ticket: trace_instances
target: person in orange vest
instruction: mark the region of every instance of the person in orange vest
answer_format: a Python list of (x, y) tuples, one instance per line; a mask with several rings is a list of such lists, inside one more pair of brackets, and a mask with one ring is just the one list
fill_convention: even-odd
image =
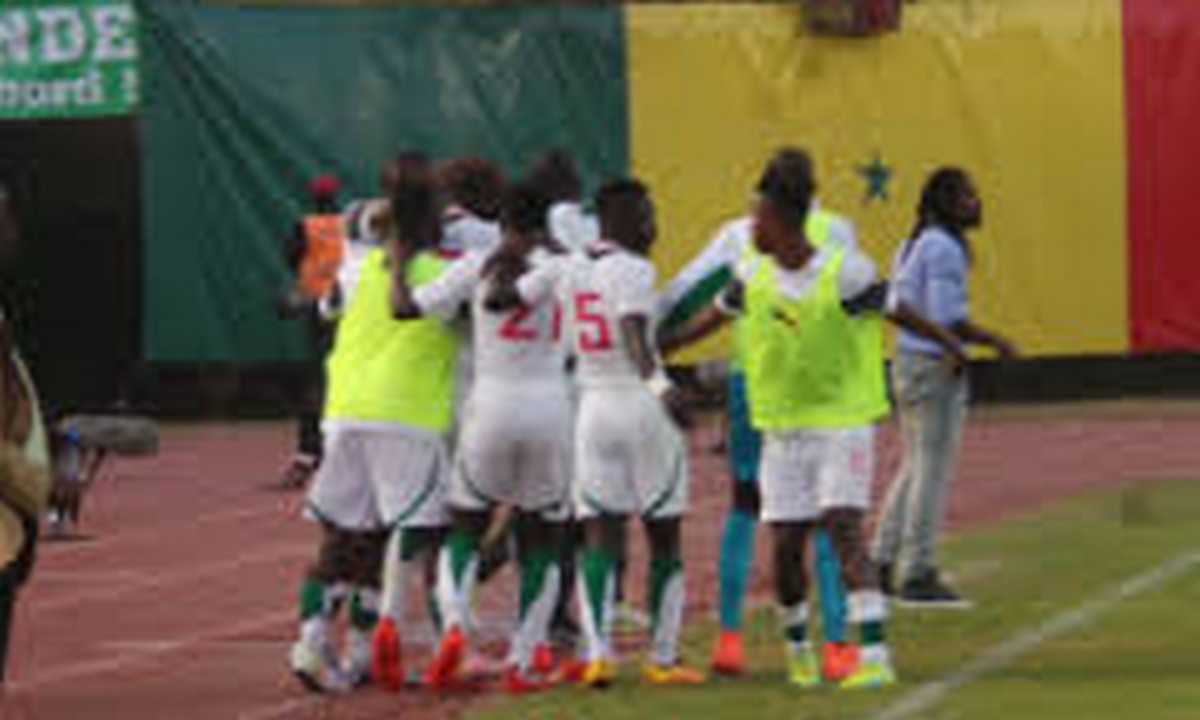
[(332, 345), (333, 323), (323, 317), (320, 308), (321, 303), (331, 299), (346, 250), (346, 236), (343, 217), (338, 207), (339, 181), (332, 175), (322, 175), (312, 180), (309, 186), (310, 209), (295, 226), (286, 244), (286, 262), (293, 279), (280, 304), (281, 316), (304, 321), (310, 352), (305, 364), (302, 409), (299, 417), (296, 448), (278, 483), (282, 489), (302, 489), (315, 473), (321, 462), (323, 444), (320, 427), (320, 411), (323, 401), (325, 382), (324, 360)]

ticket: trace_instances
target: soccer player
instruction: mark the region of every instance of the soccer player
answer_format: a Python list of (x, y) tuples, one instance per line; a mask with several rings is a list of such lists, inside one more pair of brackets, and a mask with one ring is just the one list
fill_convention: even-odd
[(744, 358), (752, 423), (765, 435), (761, 471), (762, 517), (772, 528), (776, 593), (782, 612), (787, 649), (789, 682), (808, 689), (823, 679), (808, 637), (808, 573), (804, 559), (809, 541), (818, 527), (828, 533), (839, 558), (843, 581), (849, 593), (849, 617), (860, 633), (860, 664), (840, 685), (844, 688), (880, 687), (896, 680), (885, 638), (886, 602), (870, 571), (861, 528), (869, 503), (874, 464), (874, 424), (889, 412), (884, 381), (882, 321), (884, 317), (939, 344), (956, 367), (964, 359), (957, 339), (942, 327), (931, 324), (902, 304), (888, 305), (888, 290), (869, 258), (855, 250), (829, 244), (819, 250), (807, 237), (806, 224), (814, 190), (811, 181), (770, 165), (760, 179), (753, 219), (754, 243), (764, 257), (751, 258), (739, 266), (736, 278), (715, 305), (696, 318), (667, 344), (683, 343), (709, 333), (732, 311), (743, 314)]
[(494, 249), (500, 242), (500, 229), (496, 223), (506, 182), (499, 168), (489, 161), (479, 158), (460, 158), (443, 163), (438, 169), (438, 185), (446, 203), (443, 213), (443, 236), (440, 242), (440, 249), (449, 256), (456, 257), (472, 252), (482, 252)]
[[(518, 625), (513, 638), (504, 684), (511, 693), (544, 688), (552, 664), (547, 643), (548, 627), (558, 596), (557, 542), (566, 507), (572, 419), (564, 357), (559, 339), (560, 316), (555, 296), (543, 289), (539, 294), (512, 289), (512, 281), (533, 265), (552, 261), (546, 223), (549, 200), (528, 185), (516, 185), (507, 192), (501, 217), (503, 243), (495, 252), (471, 254), (458, 261), (440, 278), (415, 290), (398, 283), (392, 306), (398, 317), (415, 318), (430, 314), (452, 317), (468, 302), (472, 317), (475, 378), (457, 446), (450, 497), (453, 527), (439, 558), (438, 599), (446, 629), (427, 678), (434, 687), (445, 687), (457, 679), (472, 626), (472, 591), (478, 579), (480, 544), (492, 520), (493, 511), (500, 503), (517, 509), (516, 534), (521, 575)], [(535, 649), (544, 654), (535, 664)]]
[[(642, 518), (650, 545), (649, 602), (652, 619), (652, 644), (649, 661), (643, 666), (643, 678), (653, 684), (689, 684), (703, 681), (702, 675), (681, 665), (678, 646), (686, 600), (681, 552), (681, 519), (687, 504), (688, 483), (685, 440), (672, 418), (672, 409), (680, 407), (680, 395), (667, 376), (651, 341), (656, 304), (655, 269), (647, 256), (656, 236), (654, 208), (647, 188), (636, 180), (619, 180), (606, 184), (596, 196), (602, 239), (591, 246), (585, 256), (567, 261), (557, 287), (568, 310), (571, 343), (578, 360), (577, 372), (582, 391), (575, 432), (574, 506), (586, 529), (579, 582), (587, 662), (582, 681), (591, 687), (606, 687), (615, 680), (616, 667), (611, 635), (616, 564), (623, 530), (622, 519), (636, 514)], [(552, 271), (541, 275), (553, 282)]]
[[(392, 317), (389, 300), (395, 275), (418, 287), (438, 276), (444, 265), (430, 249), (436, 241), (438, 203), (429, 163), (413, 155), (402, 164), (392, 201), (397, 236), (384, 247), (372, 249), (358, 266), (343, 266), (335, 296), (343, 303), (338, 332), (328, 365), (329, 385), (324, 409), (325, 457), (309, 495), (309, 512), (323, 524), (320, 556), (302, 585), (300, 637), (291, 654), (292, 670), (305, 686), (316, 692), (365, 682), (372, 659), (371, 633), (379, 610), (379, 583), (382, 552), (390, 534), (402, 536), (402, 547), (409, 557), (437, 538), (443, 520), (446, 467), (445, 434), (450, 426), (457, 341), (442, 321), (399, 322)], [(402, 606), (404, 582), (392, 582), (385, 602), (391, 635), (383, 645), (389, 673), (380, 673), (380, 679), (398, 685), (400, 671), (396, 608)], [(330, 633), (333, 619), (348, 589), (353, 590), (349, 667), (341, 669)]]
[(599, 238), (599, 228), (595, 217), (585, 212), (582, 204), (583, 188), (577, 164), (571, 154), (562, 149), (553, 149), (540, 156), (532, 165), (529, 172), (529, 180), (550, 197), (552, 203), (549, 216), (549, 222), (552, 235), (572, 253), (582, 253), (586, 247)]
[[(902, 556), (900, 598), (902, 604), (944, 608), (970, 605), (941, 579), (935, 562), (937, 533), (947, 501), (966, 416), (968, 387), (965, 375), (948, 372), (941, 347), (907, 331), (901, 335), (893, 372), (904, 444), (904, 459), (888, 494), (873, 548), (885, 589), (892, 590), (894, 563)], [(930, 176), (921, 197), (915, 231), (896, 253), (894, 290), (899, 298), (950, 329), (964, 342), (990, 347), (1004, 358), (1014, 357), (1016, 350), (1008, 340), (969, 319), (967, 283), (971, 254), (966, 235), (982, 223), (982, 205), (969, 176), (959, 168), (943, 168)]]
[[(741, 675), (745, 667), (742, 637), (743, 608), (753, 559), (754, 537), (760, 504), (758, 481), (762, 441), (759, 433), (751, 426), (746, 389), (742, 324), (736, 324), (728, 385), (728, 447), (733, 496), (720, 545), (719, 602), (719, 633), (710, 664), (716, 674)], [(752, 236), (752, 217), (746, 216), (726, 223), (706, 248), (667, 286), (662, 305), (665, 329), (677, 328), (705, 307), (733, 274), (738, 264), (757, 255)], [(847, 642), (844, 595), (837, 561), (827, 535), (819, 529), (814, 534), (815, 552), (825, 642), (823, 666), (827, 678), (838, 680), (853, 668), (856, 651)], [(854, 229), (847, 220), (814, 204), (805, 221), (805, 233), (816, 248), (839, 247), (852, 251), (857, 245)], [(816, 187), (812, 158), (802, 150), (788, 148), (777, 151), (767, 166)]]

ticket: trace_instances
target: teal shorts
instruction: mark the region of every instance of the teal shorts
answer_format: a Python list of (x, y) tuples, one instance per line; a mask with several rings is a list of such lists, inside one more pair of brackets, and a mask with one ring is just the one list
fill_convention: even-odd
[(728, 426), (729, 430), (728, 453), (731, 474), (737, 482), (757, 482), (761, 457), (762, 435), (751, 426), (746, 378), (741, 372), (734, 372), (729, 375), (728, 386)]

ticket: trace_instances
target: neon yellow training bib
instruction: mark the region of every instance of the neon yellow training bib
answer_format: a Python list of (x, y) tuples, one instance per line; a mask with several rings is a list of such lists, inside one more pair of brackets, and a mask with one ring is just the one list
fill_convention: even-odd
[[(819, 249), (823, 248), (831, 241), (833, 225), (838, 216), (831, 212), (818, 208), (809, 213), (806, 220), (805, 232), (813, 246)], [(745, 362), (745, 352), (743, 334), (743, 327), (748, 318), (749, 308), (747, 308), (742, 317), (735, 321), (733, 329), (733, 345), (730, 363), (734, 370), (741, 369)], [(770, 259), (759, 253), (752, 238), (750, 242), (743, 248), (741, 262), (770, 263)]]
[(844, 310), (837, 282), (846, 253), (844, 249), (833, 250), (809, 294), (797, 300), (785, 298), (778, 288), (776, 264), (763, 262), (746, 287), (746, 369), (752, 426), (761, 431), (775, 431), (861, 427), (877, 421), (889, 412), (884, 373), (882, 318), (874, 314), (853, 317)]
[[(364, 259), (358, 290), (338, 326), (335, 345), (327, 364), (329, 383), (324, 415), (326, 419), (382, 422), (444, 432), (451, 426), (458, 344), (455, 334), (437, 318), (398, 321), (393, 318), (390, 303), (391, 278), (384, 249), (374, 249)], [(439, 277), (446, 264), (431, 253), (422, 253), (411, 260), (406, 270), (408, 282), (415, 287)]]

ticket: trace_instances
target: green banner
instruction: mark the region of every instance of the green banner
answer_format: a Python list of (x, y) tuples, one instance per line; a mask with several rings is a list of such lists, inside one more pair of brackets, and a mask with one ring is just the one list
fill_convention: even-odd
[(95, 117), (129, 114), (137, 108), (139, 95), (137, 16), (132, 0), (4, 0), (0, 15), (0, 118), (18, 119)]

